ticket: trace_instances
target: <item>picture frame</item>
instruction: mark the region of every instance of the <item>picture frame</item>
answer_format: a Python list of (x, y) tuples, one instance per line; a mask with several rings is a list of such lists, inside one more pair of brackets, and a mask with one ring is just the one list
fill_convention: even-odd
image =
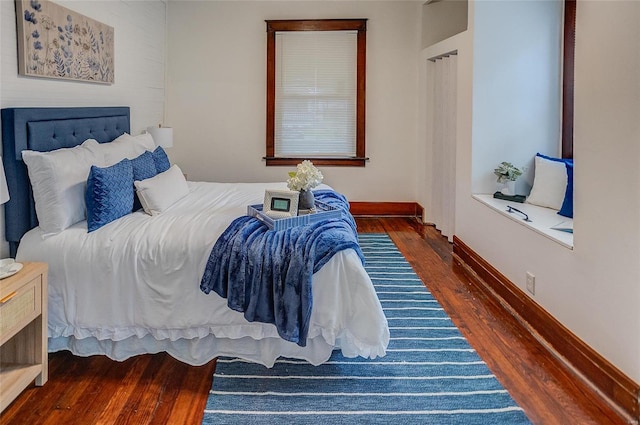
[(271, 218), (276, 219), (295, 217), (298, 215), (298, 210), (299, 192), (287, 190), (277, 190), (267, 189), (265, 192), (263, 207), (263, 213)]
[(47, 0), (15, 0), (17, 18), (18, 74), (23, 76), (80, 81), (103, 84), (114, 84), (114, 28)]

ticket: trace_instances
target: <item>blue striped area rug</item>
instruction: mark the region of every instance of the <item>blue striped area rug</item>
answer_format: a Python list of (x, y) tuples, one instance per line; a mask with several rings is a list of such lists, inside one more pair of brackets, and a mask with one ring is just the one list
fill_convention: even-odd
[(466, 424), (498, 425), (530, 424), (522, 409), (518, 406), (457, 329), (443, 309), (427, 290), (406, 260), (386, 234), (360, 234), (360, 243), (367, 262), (366, 268), (374, 284), (389, 323), (391, 337), (386, 356), (373, 360), (345, 358), (336, 350), (327, 362), (315, 367), (304, 361), (280, 358), (272, 369), (238, 359), (219, 358), (202, 424)]

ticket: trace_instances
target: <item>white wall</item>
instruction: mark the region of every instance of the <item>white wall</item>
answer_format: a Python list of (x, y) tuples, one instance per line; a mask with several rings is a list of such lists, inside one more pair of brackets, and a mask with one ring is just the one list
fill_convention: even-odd
[(442, 0), (437, 2), (425, 3), (422, 7), (422, 49), (426, 48), (466, 30), (468, 18), (468, 0)]
[[(589, 1), (578, 4), (576, 29), (574, 155), (576, 163), (574, 187), (575, 218), (574, 250), (570, 250), (512, 221), (471, 198), (471, 154), (476, 134), (459, 140), (456, 228), (457, 236), (525, 291), (525, 272), (530, 271), (536, 276), (535, 300), (574, 333), (633, 379), (640, 383), (640, 197), (640, 132), (638, 116), (640, 109), (640, 2), (624, 1)], [(470, 3), (470, 17), (482, 12), (485, 2)], [(470, 21), (471, 33), (482, 31)], [(475, 91), (462, 95), (470, 101)], [(478, 51), (474, 51), (474, 63), (478, 61)]]
[(526, 167), (530, 171), (517, 181), (518, 193), (528, 194), (533, 181), (533, 159), (537, 151), (552, 156), (559, 156), (561, 83), (560, 74), (562, 15), (562, 1), (480, 1), (475, 4), (473, 46), (474, 52), (472, 190), (476, 193), (493, 193), (496, 189), (496, 178), (492, 170), (503, 161), (509, 161), (519, 168)]
[[(115, 40), (115, 84), (108, 85), (18, 76), (15, 5), (13, 0), (0, 0), (0, 107), (81, 106), (131, 106), (131, 133), (138, 134), (149, 125), (162, 122), (164, 116), (165, 82), (164, 75), (166, 6), (164, 1), (56, 1), (56, 3), (113, 27)], [(4, 240), (4, 216), (0, 224), (0, 238), (3, 242), (0, 248), (0, 257), (8, 256), (8, 245)]]
[(417, 125), (417, 64), (420, 41), (421, 3), (400, 1), (374, 2), (367, 1), (341, 2), (310, 1), (296, 2), (259, 1), (221, 2), (170, 1), (168, 15), (168, 66), (167, 81), (168, 107), (167, 124), (174, 127), (174, 146), (171, 151), (172, 158), (192, 180), (223, 181), (284, 181), (292, 167), (266, 167), (262, 158), (265, 154), (266, 88), (266, 19), (364, 18), (368, 18), (367, 45), (367, 101), (366, 124), (367, 154), (371, 159), (364, 168), (338, 167), (321, 167), (326, 182), (355, 201), (404, 201), (416, 199), (415, 174), (420, 164), (415, 156)]

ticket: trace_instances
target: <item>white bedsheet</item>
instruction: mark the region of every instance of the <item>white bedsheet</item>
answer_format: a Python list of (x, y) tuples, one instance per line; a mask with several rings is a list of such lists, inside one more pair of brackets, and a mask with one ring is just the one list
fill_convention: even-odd
[(261, 203), (266, 188), (285, 189), (284, 183), (260, 184), (256, 183), (236, 184), (189, 182), (190, 193), (160, 215), (149, 216), (139, 211), (117, 220), (91, 233), (87, 233), (86, 222), (80, 222), (57, 235), (43, 239), (40, 228), (33, 229), (23, 237), (16, 257), (17, 261), (43, 261), (49, 263), (49, 350), (54, 351), (67, 349), (78, 355), (104, 354), (116, 360), (123, 360), (137, 354), (165, 351), (183, 362), (198, 366), (219, 355), (233, 355), (271, 366), (280, 355), (305, 359), (316, 365), (326, 361), (335, 347), (341, 348), (345, 356), (374, 358), (384, 355), (389, 337), (387, 322), (370, 280), (353, 249), (340, 252), (313, 277), (313, 307), (306, 348), (280, 339), (274, 325), (246, 321), (242, 314), (226, 307), (226, 300), (213, 293), (206, 295), (199, 289), (200, 281), (213, 244), (232, 220), (246, 213), (246, 205)]

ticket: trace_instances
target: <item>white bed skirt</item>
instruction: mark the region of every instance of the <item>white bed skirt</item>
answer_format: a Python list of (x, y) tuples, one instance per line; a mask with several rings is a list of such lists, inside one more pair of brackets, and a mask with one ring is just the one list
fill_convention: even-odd
[(307, 346), (303, 348), (277, 337), (271, 337), (258, 340), (248, 337), (238, 339), (218, 338), (210, 334), (205, 337), (192, 340), (179, 339), (175, 341), (167, 340), (158, 340), (149, 335), (142, 338), (132, 337), (121, 341), (99, 340), (94, 337), (79, 339), (72, 337), (49, 338), (49, 353), (66, 350), (78, 356), (105, 355), (114, 360), (123, 361), (136, 355), (165, 352), (180, 361), (195, 366), (202, 365), (219, 356), (237, 357), (271, 367), (279, 357), (302, 359), (314, 365), (318, 365), (327, 361), (334, 349), (340, 349), (345, 357), (354, 357), (361, 356), (372, 359), (385, 354), (384, 347), (371, 347), (368, 354), (350, 342), (336, 341), (336, 347), (329, 344), (320, 336), (307, 340)]

